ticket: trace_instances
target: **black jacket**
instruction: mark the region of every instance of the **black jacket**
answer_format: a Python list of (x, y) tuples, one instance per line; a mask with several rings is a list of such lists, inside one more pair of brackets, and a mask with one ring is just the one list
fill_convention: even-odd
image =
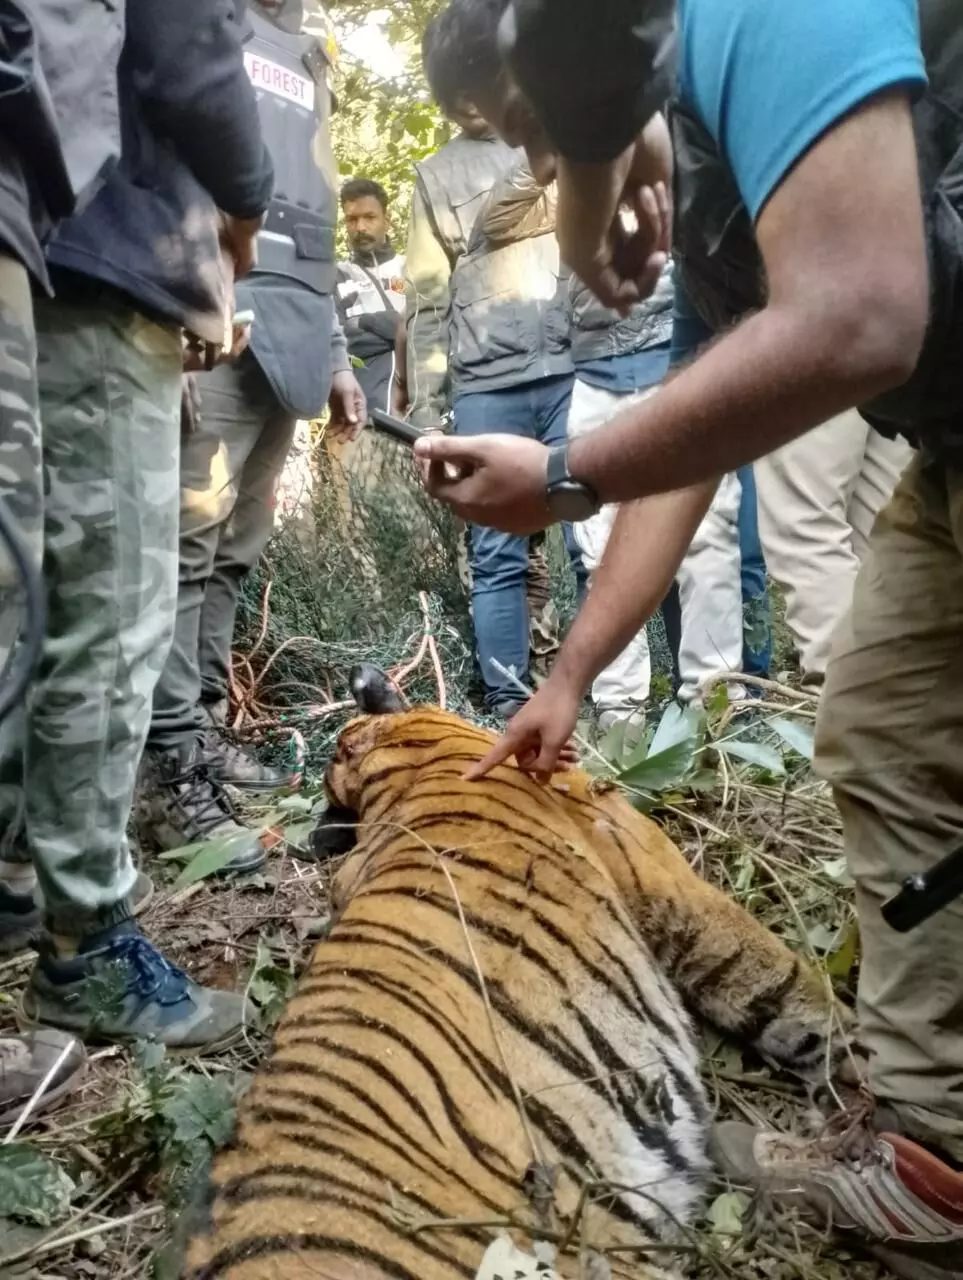
[(148, 311), (180, 324), (209, 341), (218, 342), (223, 338), (225, 294), (221, 273), (215, 207), (241, 218), (259, 217), (269, 203), (273, 185), (273, 168), (261, 137), (255, 97), (243, 63), (237, 0), (127, 0), (127, 35), (119, 72), (123, 146), (119, 167), (83, 213), (65, 222), (47, 250), (48, 263), (118, 286)]

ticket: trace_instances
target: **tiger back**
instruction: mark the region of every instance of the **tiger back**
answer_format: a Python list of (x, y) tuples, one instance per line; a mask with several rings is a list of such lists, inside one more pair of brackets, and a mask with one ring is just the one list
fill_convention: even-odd
[(559, 1278), (579, 1275), (578, 1250), (607, 1251), (613, 1277), (657, 1278), (672, 1274), (644, 1246), (671, 1241), (696, 1215), (708, 1179), (708, 1113), (692, 1030), (682, 1000), (805, 1075), (827, 1054), (832, 1009), (821, 984), (773, 936), (698, 878), (656, 827), (578, 771), (557, 776), (547, 789), (507, 765), (471, 785), (460, 775), (491, 746), (492, 736), (434, 708), (355, 719), (342, 733), (326, 782), (334, 815), (357, 815), (356, 846), (335, 880), (336, 924), (318, 949), (277, 1029), (275, 1046), (240, 1107), (237, 1142), (215, 1161), (211, 1226), (190, 1245), (189, 1276), (238, 1280), (471, 1280), (489, 1242), (503, 1229), (524, 1249), (536, 1239), (555, 1241)]

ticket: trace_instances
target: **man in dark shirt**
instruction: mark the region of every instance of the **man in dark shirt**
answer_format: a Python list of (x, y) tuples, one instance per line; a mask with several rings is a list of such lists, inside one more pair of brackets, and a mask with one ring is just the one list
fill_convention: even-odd
[(338, 303), (351, 357), (368, 406), (390, 411), (395, 373), (395, 347), (405, 308), (404, 277), (404, 257), (396, 252), (389, 235), (387, 194), (379, 184), (368, 179), (356, 178), (344, 183), (341, 189), (341, 202), (347, 235), (352, 251), (351, 260), (338, 263)]
[[(364, 398), (351, 371), (345, 341), (334, 307), (336, 193), (330, 135), (329, 38), (305, 33), (301, 0), (250, 0), (244, 19), (244, 59), (277, 178), (276, 190), (259, 234), (257, 266), (237, 288), (237, 307), (254, 315), (249, 347), (237, 361), (198, 374), (199, 418), (182, 442), (177, 619), (169, 656), (157, 685), (136, 812), (138, 833), (146, 844), (169, 850), (230, 833), (244, 844), (222, 783), (252, 791), (271, 791), (284, 781), (284, 775), (257, 760), (227, 733), (229, 677), (233, 634), (241, 584), (262, 553), (274, 527), (276, 489), (299, 420), (319, 416), (330, 396), (332, 428), (358, 428), (364, 420)], [(297, 85), (296, 103), (284, 86)]]
[[(253, 261), (253, 238), (272, 191), (272, 168), (264, 148), (233, 9), (217, 0), (127, 0), (127, 34), (118, 77), (124, 142), (120, 162), (88, 206), (62, 224), (46, 253), (57, 299), (35, 298), (43, 475), (44, 569), (49, 619), (38, 677), (21, 721), (7, 720), (0, 744), (0, 949), (12, 950), (39, 936), (39, 957), (23, 996), (25, 1018), (84, 1036), (94, 1022), (104, 1038), (159, 1040), (173, 1048), (201, 1052), (229, 1043), (243, 1032), (243, 998), (200, 987), (165, 959), (139, 931), (133, 915), (151, 889), (132, 863), (126, 833), (136, 775), (149, 721), (152, 692), (171, 640), (176, 600), (180, 407), (184, 329), (215, 348), (223, 343), (230, 291), (221, 254), (239, 274)], [(94, 1008), (98, 978), (120, 982), (119, 999), (112, 1008)], [(247, 832), (235, 860), (242, 866), (258, 866), (264, 852)]]

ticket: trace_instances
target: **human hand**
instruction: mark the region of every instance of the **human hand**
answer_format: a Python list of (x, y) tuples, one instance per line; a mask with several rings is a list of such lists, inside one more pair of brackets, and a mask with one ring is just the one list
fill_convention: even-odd
[(571, 740), (577, 721), (582, 695), (582, 691), (554, 673), (526, 704), (513, 716), (502, 736), (483, 759), (472, 766), (464, 775), (466, 780), (473, 781), (482, 777), (513, 755), (519, 768), (543, 784), (549, 781), (553, 773), (569, 768), (579, 761)]
[(240, 219), (222, 213), (220, 217), (220, 239), (223, 250), (229, 255), (233, 263), (233, 273), (235, 278), (243, 277), (257, 265), (256, 238), (262, 222), (262, 218), (250, 219)]
[[(539, 531), (554, 523), (546, 497), (548, 448), (532, 440), (504, 435), (486, 435), (462, 438), (431, 433), (415, 443), (414, 452), (429, 493), (447, 504), (465, 521), (524, 536)], [(425, 476), (424, 463), (429, 464)]]
[(343, 443), (357, 438), (367, 419), (367, 408), (365, 396), (360, 385), (351, 370), (343, 370), (333, 375), (329, 399), (330, 417), (328, 428), (339, 442)]
[[(668, 259), (672, 219), (671, 196), (672, 154), (668, 129), (661, 115), (656, 115), (633, 145), (608, 164), (580, 164), (558, 159), (556, 229), (562, 258), (604, 303), (624, 313), (636, 303), (651, 294)], [(627, 228), (622, 212), (626, 207), (633, 216), (635, 225)]]
[(208, 371), (217, 365), (229, 363), (238, 358), (247, 348), (250, 341), (251, 325), (249, 324), (232, 325), (230, 329), (231, 346), (223, 346), (204, 342), (192, 335), (187, 335), (183, 350), (183, 369), (185, 373)]

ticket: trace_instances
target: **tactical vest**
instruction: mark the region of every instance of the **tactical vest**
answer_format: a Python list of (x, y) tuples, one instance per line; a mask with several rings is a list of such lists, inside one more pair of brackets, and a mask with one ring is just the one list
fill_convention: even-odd
[(246, 16), (244, 63), (256, 92), (263, 135), (275, 169), (275, 192), (258, 240), (258, 271), (291, 277), (320, 293), (331, 293), (335, 279), (335, 237), (337, 217), (337, 169), (329, 139), (332, 97), (328, 84), (328, 59), (317, 37), (286, 33), (250, 9)]
[[(907, 382), (860, 407), (861, 415), (885, 436), (902, 435), (946, 461), (963, 466), (963, 142), (963, 7), (955, 0), (920, 0), (922, 44), (930, 86), (913, 110), (923, 196), (931, 291), (930, 318), (918, 366)], [(731, 173), (707, 130), (685, 104), (676, 98), (668, 110), (675, 154), (675, 208), (674, 253), (679, 282), (703, 321), (717, 332), (767, 303), (767, 280), (754, 229)]]

